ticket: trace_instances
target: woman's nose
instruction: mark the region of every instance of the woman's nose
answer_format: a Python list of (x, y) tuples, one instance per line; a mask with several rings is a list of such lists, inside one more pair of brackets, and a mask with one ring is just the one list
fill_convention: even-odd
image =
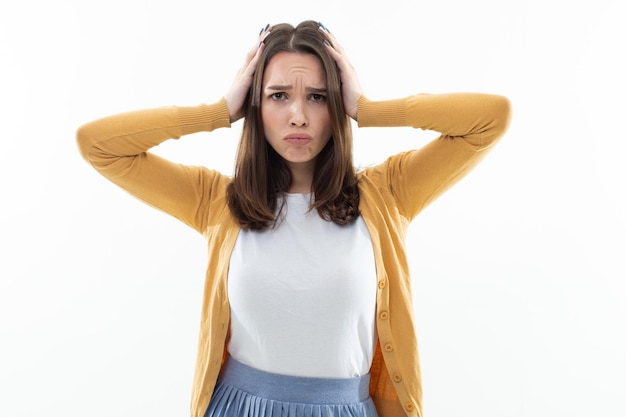
[(308, 120), (306, 114), (303, 103), (299, 99), (293, 102), (290, 108), (291, 112), (290, 117), (290, 123), (292, 126), (296, 126), (300, 127), (308, 125)]

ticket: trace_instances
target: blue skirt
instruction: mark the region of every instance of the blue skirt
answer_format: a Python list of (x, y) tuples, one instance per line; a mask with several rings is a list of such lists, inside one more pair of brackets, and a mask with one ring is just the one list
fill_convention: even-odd
[(222, 369), (205, 417), (377, 417), (376, 409), (369, 395), (369, 375), (349, 379), (299, 377), (270, 373), (250, 367), (229, 357)]

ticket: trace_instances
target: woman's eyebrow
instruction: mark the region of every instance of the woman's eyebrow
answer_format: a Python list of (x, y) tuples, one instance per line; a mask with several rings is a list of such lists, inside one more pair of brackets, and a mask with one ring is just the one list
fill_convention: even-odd
[(326, 87), (319, 88), (311, 87), (307, 87), (306, 90), (315, 93), (324, 93), (327, 91)]
[[(266, 87), (266, 90), (279, 91), (285, 91), (289, 90), (293, 88), (291, 85), (271, 85)], [(326, 87), (319, 88), (313, 87), (306, 87), (305, 89), (310, 92), (317, 93), (324, 93), (327, 91)]]

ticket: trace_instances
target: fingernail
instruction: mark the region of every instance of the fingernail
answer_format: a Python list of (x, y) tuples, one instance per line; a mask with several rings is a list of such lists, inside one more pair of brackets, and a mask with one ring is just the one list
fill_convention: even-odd
[(323, 42), (326, 46), (331, 47), (331, 45), (328, 40), (324, 40)]
[(318, 22), (319, 27), (326, 32), (330, 34), (330, 31), (324, 26), (322, 22)]
[(259, 36), (265, 31), (268, 29), (270, 25), (269, 26), (269, 22), (267, 25), (260, 30), (259, 35)]

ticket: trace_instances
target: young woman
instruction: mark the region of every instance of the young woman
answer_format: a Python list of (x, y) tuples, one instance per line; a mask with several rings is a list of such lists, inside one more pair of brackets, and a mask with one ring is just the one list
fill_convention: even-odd
[[(473, 168), (507, 129), (510, 111), (509, 102), (501, 96), (470, 93), (434, 95), (421, 94), (385, 101), (369, 101), (363, 94), (356, 73), (335, 37), (322, 25), (308, 20), (295, 27), (285, 24), (264, 28), (227, 94), (216, 103), (191, 107), (166, 107), (120, 114), (86, 124), (77, 131), (78, 143), (84, 159), (110, 180), (151, 205), (180, 219), (206, 237), (209, 249), (191, 413), (193, 417), (212, 416), (421, 416), (421, 381), (407, 258), (403, 239), (409, 222), (426, 206)], [(209, 169), (176, 164), (150, 153), (149, 149), (168, 139), (229, 126), (243, 117), (244, 123), (233, 177)], [(409, 126), (441, 132), (441, 136), (421, 148), (394, 155), (378, 165), (356, 173), (352, 160), (351, 118), (361, 127)]]

